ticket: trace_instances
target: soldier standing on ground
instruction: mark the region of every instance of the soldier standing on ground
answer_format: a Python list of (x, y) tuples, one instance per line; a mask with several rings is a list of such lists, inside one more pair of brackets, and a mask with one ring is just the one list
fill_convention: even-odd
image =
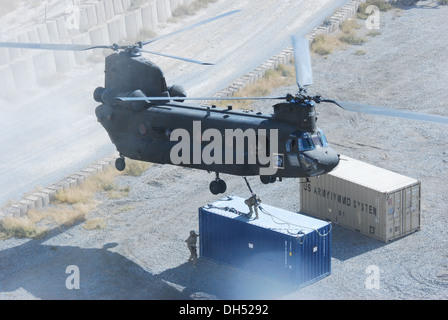
[(190, 253), (190, 257), (188, 261), (193, 261), (193, 266), (196, 266), (198, 256), (197, 253), (197, 239), (199, 235), (195, 233), (196, 232), (192, 230), (191, 232), (190, 230), (190, 235), (187, 240), (184, 241), (187, 243), (187, 248), (189, 249)]

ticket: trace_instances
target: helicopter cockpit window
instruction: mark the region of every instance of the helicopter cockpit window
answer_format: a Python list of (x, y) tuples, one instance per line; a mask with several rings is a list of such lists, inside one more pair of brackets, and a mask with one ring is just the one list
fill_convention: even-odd
[(311, 136), (311, 138), (315, 146), (323, 146), (322, 140), (321, 140), (320, 136), (319, 136), (316, 134), (315, 134)]
[(328, 146), (328, 143), (324, 134), (320, 129), (318, 132), (313, 134), (307, 133), (303, 133), (298, 137), (297, 142), (299, 151), (306, 151), (315, 149), (317, 147), (324, 147)]
[(299, 151), (306, 151), (311, 150), (315, 148), (313, 141), (306, 132), (305, 134), (298, 138), (298, 145)]

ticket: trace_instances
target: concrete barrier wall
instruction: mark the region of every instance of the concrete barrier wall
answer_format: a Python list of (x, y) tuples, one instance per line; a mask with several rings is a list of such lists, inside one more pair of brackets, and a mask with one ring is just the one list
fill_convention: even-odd
[[(132, 7), (132, 0), (102, 0), (77, 7), (74, 12), (50, 19), (34, 28), (10, 37), (6, 42), (22, 42), (49, 43), (110, 45), (126, 38), (135, 38), (142, 29), (154, 29), (158, 23), (165, 22), (172, 14), (172, 10), (181, 5), (189, 4), (194, 0), (149, 0), (140, 8)], [(0, 100), (12, 96), (24, 88), (31, 88), (37, 85), (38, 81), (53, 76), (57, 73), (63, 73), (78, 65), (86, 64), (90, 56), (100, 53), (100, 51), (84, 52), (57, 51), (57, 52), (8, 48), (0, 48)]]
[[(87, 168), (24, 198), (16, 203), (5, 208), (0, 211), (0, 219), (4, 216), (13, 216), (18, 217), (26, 215), (29, 209), (42, 208), (50, 204), (54, 197), (55, 193), (60, 190), (81, 185), (85, 179), (91, 175), (107, 168), (115, 163), (116, 155), (112, 156), (94, 163)], [(215, 96), (220, 97), (226, 97), (233, 96), (235, 92), (256, 81), (264, 76), (267, 70), (276, 68), (280, 64), (284, 64), (290, 62), (293, 57), (293, 46), (289, 46), (263, 63), (253, 71), (246, 75), (237, 79), (225, 89), (219, 91)], [(328, 34), (336, 30), (343, 21), (355, 15), (360, 4), (367, 0), (353, 0), (347, 4), (336, 12), (333, 16), (328, 19), (332, 24), (316, 28), (306, 37), (311, 43), (316, 36), (321, 33)], [(155, 5), (151, 3), (141, 8), (142, 16), (155, 14)], [(3, 77), (5, 78), (0, 77), (0, 86), (6, 80), (8, 76)], [(142, 25), (145, 26), (145, 19), (142, 17)], [(26, 62), (22, 67), (26, 69)], [(181, 3), (181, 0), (177, 0), (177, 3)], [(184, 0), (185, 3), (191, 0)], [(9, 74), (6, 72), (1, 74)], [(0, 65), (0, 72), (2, 71)]]
[(89, 177), (108, 168), (115, 163), (115, 157), (110, 157), (93, 163), (88, 167), (68, 177), (46, 187), (25, 197), (21, 200), (7, 207), (0, 212), (0, 219), (6, 216), (21, 217), (27, 214), (29, 210), (36, 209), (41, 209), (49, 205), (53, 201), (55, 200), (55, 195), (58, 191), (76, 187), (80, 185)]

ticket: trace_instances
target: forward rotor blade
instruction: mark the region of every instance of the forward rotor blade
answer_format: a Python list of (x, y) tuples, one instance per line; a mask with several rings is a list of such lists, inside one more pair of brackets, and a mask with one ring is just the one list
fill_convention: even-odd
[(309, 41), (302, 37), (296, 36), (292, 36), (292, 41), (294, 52), (294, 57), (296, 77), (296, 81), (299, 88), (309, 85), (313, 83), (312, 73), (311, 58), (309, 45)]
[(199, 101), (212, 100), (218, 100), (216, 101), (223, 100), (284, 100), (287, 98), (283, 96), (284, 97), (116, 97), (115, 99), (125, 102), (150, 101), (158, 101), (181, 100), (195, 100)]
[(9, 48), (35, 49), (44, 50), (49, 50), (72, 51), (83, 51), (87, 50), (104, 48), (105, 49), (113, 49), (113, 46), (98, 45), (100, 46), (88, 45), (80, 45), (62, 44), (28, 43), (3, 42), (0, 42), (0, 47)]
[(235, 11), (230, 11), (221, 15), (205, 20), (178, 30), (168, 34), (157, 37), (147, 41), (143, 42), (142, 43), (143, 46), (161, 39), (183, 32), (188, 30), (208, 23), (225, 17), (239, 12), (242, 10), (233, 10)]
[(427, 114), (401, 110), (385, 108), (385, 107), (372, 106), (368, 105), (342, 101), (324, 99), (320, 102), (327, 102), (332, 103), (337, 105), (341, 108), (348, 111), (365, 113), (379, 115), (401, 118), (422, 121), (441, 124), (448, 124), (448, 117)]
[(139, 50), (142, 52), (148, 53), (150, 54), (157, 55), (161, 56), (175, 59), (184, 61), (198, 64), (203, 65), (215, 65), (212, 63), (203, 62), (191, 59), (185, 58), (180, 57), (166, 54), (160, 53), (144, 50)]

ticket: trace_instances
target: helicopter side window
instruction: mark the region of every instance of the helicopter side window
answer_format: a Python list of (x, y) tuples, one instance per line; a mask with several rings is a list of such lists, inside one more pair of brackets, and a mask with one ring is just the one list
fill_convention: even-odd
[(304, 149), (303, 142), (302, 138), (298, 138), (298, 147), (299, 151), (303, 151)]
[(318, 134), (322, 142), (322, 145), (325, 147), (329, 146), (328, 145), (328, 143), (325, 135), (322, 130), (319, 129)]
[(296, 139), (292, 138), (294, 139), (290, 139), (287, 141), (286, 148), (287, 152), (297, 152), (298, 148), (297, 143), (297, 139)]

